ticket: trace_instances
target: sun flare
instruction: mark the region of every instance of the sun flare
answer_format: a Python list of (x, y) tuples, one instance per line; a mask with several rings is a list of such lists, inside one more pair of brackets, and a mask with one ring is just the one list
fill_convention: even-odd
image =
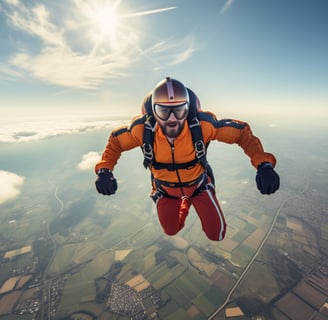
[(89, 40), (93, 46), (90, 55), (101, 54), (106, 54), (110, 53), (117, 54), (122, 52), (126, 49), (131, 47), (138, 48), (139, 44), (138, 43), (139, 38), (137, 30), (141, 29), (138, 23), (142, 23), (140, 17), (150, 15), (157, 14), (176, 9), (176, 7), (170, 7), (131, 12), (126, 6), (122, 6), (122, 0), (95, 0), (91, 1), (83, 0), (74, 0), (78, 10), (83, 19), (81, 23), (85, 29), (85, 35)]
[(85, 19), (83, 24), (86, 29), (86, 34), (93, 45), (91, 52), (91, 55), (95, 54), (101, 50), (116, 52), (121, 50), (123, 41), (118, 41), (118, 39), (123, 38), (123, 28), (121, 22), (120, 14), (117, 9), (119, 3), (117, 0), (115, 3), (107, 1), (96, 1), (92, 2), (80, 2), (78, 7)]
[(90, 21), (99, 33), (103, 35), (107, 35), (114, 34), (117, 30), (119, 26), (119, 16), (115, 8), (108, 5), (108, 6), (96, 8), (91, 12), (89, 13), (89, 17)]

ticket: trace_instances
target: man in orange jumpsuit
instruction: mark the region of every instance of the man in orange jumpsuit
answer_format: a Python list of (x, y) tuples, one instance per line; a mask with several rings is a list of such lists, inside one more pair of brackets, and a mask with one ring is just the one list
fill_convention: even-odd
[[(151, 107), (156, 123), (152, 129), (154, 138), (152, 149), (154, 161), (148, 166), (151, 172), (153, 185), (151, 196), (156, 204), (159, 221), (166, 235), (175, 235), (183, 228), (185, 219), (188, 213), (189, 205), (193, 205), (200, 219), (203, 231), (210, 240), (217, 241), (224, 239), (226, 231), (226, 222), (215, 193), (214, 179), (209, 166), (195, 159), (195, 148), (187, 118), (190, 108), (190, 90), (177, 80), (166, 78), (157, 84), (151, 94)], [(279, 177), (274, 168), (277, 161), (272, 154), (265, 152), (259, 139), (253, 135), (248, 123), (236, 120), (217, 120), (213, 113), (198, 110), (198, 118), (202, 133), (204, 145), (208, 144), (212, 139), (231, 144), (235, 143), (239, 145), (250, 159), (253, 166), (257, 169), (256, 180), (257, 186), (262, 194), (272, 194), (279, 188)], [(144, 133), (148, 115), (143, 114), (134, 118), (129, 126), (123, 126), (112, 131), (101, 159), (95, 166), (95, 171), (98, 176), (95, 183), (99, 193), (106, 195), (114, 194), (117, 189), (117, 183), (112, 172), (122, 152), (137, 147), (144, 147)]]

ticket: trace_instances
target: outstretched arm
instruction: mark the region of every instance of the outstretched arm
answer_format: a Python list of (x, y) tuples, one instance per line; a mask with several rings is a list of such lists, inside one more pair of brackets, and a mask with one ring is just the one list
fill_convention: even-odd
[(217, 140), (228, 143), (235, 143), (239, 145), (250, 159), (253, 166), (256, 168), (262, 163), (267, 162), (271, 163), (274, 167), (276, 164), (276, 159), (273, 154), (265, 152), (261, 142), (259, 138), (253, 135), (252, 131), (250, 127), (247, 123), (237, 120), (221, 120), (217, 122)]
[(278, 174), (274, 170), (276, 163), (276, 159), (273, 154), (265, 152), (261, 142), (259, 138), (253, 135), (251, 128), (247, 123), (238, 120), (226, 119), (217, 121), (213, 114), (205, 113), (203, 116), (203, 123), (204, 131), (209, 134), (208, 138), (211, 140), (218, 140), (223, 142), (232, 144), (234, 143), (239, 145), (250, 159), (253, 166), (257, 169), (256, 182), (258, 188), (262, 194), (270, 194), (279, 189), (280, 181)]
[(110, 195), (115, 193), (117, 189), (117, 182), (112, 172), (115, 166), (123, 151), (126, 151), (141, 145), (142, 143), (143, 126), (143, 122), (138, 118), (132, 122), (130, 126), (124, 126), (117, 129), (113, 130), (110, 136), (107, 144), (103, 153), (100, 161), (96, 164), (95, 169), (97, 176), (95, 183), (97, 191), (104, 195)]
[(123, 126), (112, 131), (112, 132), (109, 138), (101, 159), (95, 166), (95, 170), (96, 174), (101, 168), (106, 168), (112, 171), (117, 163), (120, 157), (122, 152), (130, 150), (134, 148), (142, 145), (143, 137), (143, 125), (142, 118), (138, 117), (132, 121), (131, 126)]

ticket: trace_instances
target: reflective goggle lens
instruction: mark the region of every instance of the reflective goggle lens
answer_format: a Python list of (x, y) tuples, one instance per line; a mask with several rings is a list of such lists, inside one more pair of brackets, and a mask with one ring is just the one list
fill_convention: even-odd
[(187, 116), (189, 110), (189, 106), (187, 102), (177, 106), (168, 106), (157, 104), (154, 105), (154, 110), (156, 114), (161, 120), (166, 121), (170, 116), (172, 112), (176, 118), (176, 119), (181, 120)]

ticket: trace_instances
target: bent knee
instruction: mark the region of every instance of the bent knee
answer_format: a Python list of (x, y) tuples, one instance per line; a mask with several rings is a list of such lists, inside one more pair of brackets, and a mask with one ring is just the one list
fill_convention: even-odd
[(177, 234), (180, 230), (179, 228), (177, 229), (165, 229), (163, 230), (165, 234), (169, 236), (173, 236)]
[(226, 230), (226, 225), (224, 225), (224, 228), (218, 232), (213, 232), (211, 233), (204, 231), (208, 239), (214, 241), (221, 241), (225, 238)]

